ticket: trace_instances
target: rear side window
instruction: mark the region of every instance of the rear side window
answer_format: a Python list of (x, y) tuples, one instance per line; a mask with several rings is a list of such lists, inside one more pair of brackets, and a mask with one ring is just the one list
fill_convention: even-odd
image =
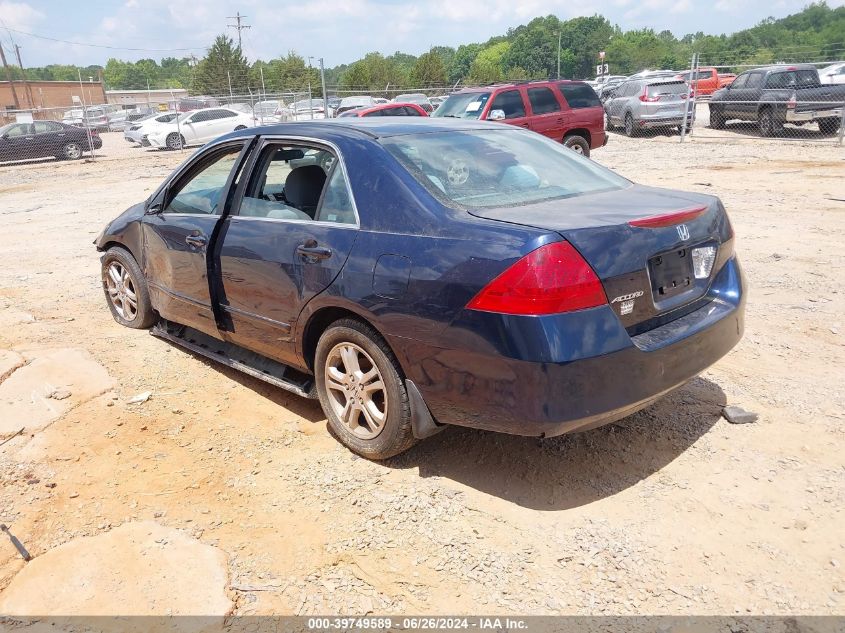
[(369, 112), (362, 115), (360, 116), (367, 117), (379, 117), (383, 116), (387, 114), (394, 114), (391, 112), (386, 112), (383, 110), (374, 110), (376, 111)]
[(409, 106), (405, 106), (404, 111), (405, 109), (405, 114), (408, 116), (421, 116), (420, 112), (416, 110), (416, 109)]
[(528, 88), (528, 95), (533, 114), (538, 115), (560, 111), (560, 106), (552, 91), (548, 88)]
[(64, 130), (63, 126), (58, 123), (50, 121), (37, 121), (33, 123), (34, 127), (35, 134), (54, 132), (60, 132)]
[(520, 118), (525, 116), (525, 106), (521, 95), (518, 90), (510, 90), (498, 94), (494, 99), (490, 110), (503, 110), (506, 119)]
[(766, 88), (778, 89), (779, 88), (790, 88), (812, 86), (818, 83), (815, 71), (807, 69), (805, 70), (789, 71), (770, 74), (766, 82)]
[(585, 84), (559, 84), (559, 89), (569, 106), (574, 109), (601, 106), (601, 102), (593, 89), (589, 86)]

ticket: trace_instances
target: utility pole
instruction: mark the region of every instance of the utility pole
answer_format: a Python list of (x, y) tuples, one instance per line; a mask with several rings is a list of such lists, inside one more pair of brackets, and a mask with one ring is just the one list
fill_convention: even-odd
[(242, 44), (241, 31), (244, 29), (248, 29), (252, 27), (245, 24), (242, 25), (242, 20), (249, 16), (241, 15), (238, 10), (235, 16), (227, 16), (227, 19), (231, 19), (236, 20), (236, 24), (232, 24), (226, 25), (230, 28), (233, 28), (237, 30), (238, 38), (238, 48), (242, 50)]
[(324, 110), (326, 118), (329, 118), (330, 111), (328, 105), (328, 97), (326, 87), (324, 67), (324, 58), (319, 58), (322, 89), (323, 94), (324, 106)]
[(563, 32), (559, 31), (558, 45), (557, 56), (557, 73), (556, 78), (560, 80), (560, 69), (561, 47), (561, 38)]
[(22, 77), (24, 85), (25, 92), (27, 96), (29, 103), (29, 107), (33, 109), (35, 108), (35, 104), (30, 85), (26, 77), (26, 72), (24, 68), (21, 60), (20, 51), (20, 45), (14, 44), (15, 51), (18, 63), (22, 73)]
[(14, 85), (12, 77), (11, 72), (7, 63), (4, 50), (2, 43), (0, 43), (0, 59), (3, 65), (7, 79), (9, 82), (14, 102), (15, 109), (19, 111), (20, 106)]

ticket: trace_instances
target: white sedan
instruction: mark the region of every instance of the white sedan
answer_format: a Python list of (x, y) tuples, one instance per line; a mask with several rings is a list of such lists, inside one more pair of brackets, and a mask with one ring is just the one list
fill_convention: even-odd
[(143, 136), (150, 133), (154, 129), (162, 124), (170, 123), (177, 117), (177, 112), (164, 112), (147, 117), (133, 122), (124, 129), (124, 137), (128, 142), (141, 144)]
[(244, 112), (222, 107), (197, 110), (183, 114), (172, 122), (158, 127), (146, 135), (142, 145), (147, 145), (158, 148), (175, 149), (193, 145), (202, 145), (226, 133), (255, 126), (256, 120), (252, 112)]
[(821, 84), (845, 84), (845, 63), (837, 63), (821, 69), (819, 71), (819, 76)]

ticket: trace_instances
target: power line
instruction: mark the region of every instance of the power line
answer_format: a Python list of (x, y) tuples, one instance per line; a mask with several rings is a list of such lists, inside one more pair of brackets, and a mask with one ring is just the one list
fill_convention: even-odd
[(227, 19), (232, 19), (236, 20), (236, 24), (228, 24), (227, 27), (236, 29), (238, 34), (238, 48), (242, 50), (241, 35), (241, 31), (245, 29), (249, 29), (252, 27), (248, 25), (242, 25), (241, 22), (248, 16), (242, 15), (238, 11), (235, 16), (227, 16)]
[(67, 40), (46, 36), (6, 27), (6, 31), (11, 31), (19, 34), (44, 40), (81, 46), (114, 50), (145, 52), (178, 52), (202, 50), (206, 50), (208, 47), (191, 47), (166, 49), (152, 48), (125, 47), (117, 46), (93, 44)]

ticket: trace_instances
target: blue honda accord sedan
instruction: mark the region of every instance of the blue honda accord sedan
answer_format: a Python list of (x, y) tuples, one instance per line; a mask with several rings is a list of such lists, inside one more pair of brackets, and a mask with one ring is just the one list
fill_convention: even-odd
[(102, 254), (102, 283), (112, 316), (125, 327), (152, 328), (152, 334), (305, 397), (318, 398), (334, 433), (350, 450), (372, 459), (387, 459), (450, 424), (541, 438), (591, 428), (631, 414), (684, 383), (725, 355), (742, 337), (745, 283), (734, 249), (734, 232), (718, 197), (639, 186), (540, 135), (511, 126), (461, 120), (361, 119), (293, 123), (243, 130), (211, 142), (188, 159), (145, 201), (130, 208), (107, 226), (95, 243)]

